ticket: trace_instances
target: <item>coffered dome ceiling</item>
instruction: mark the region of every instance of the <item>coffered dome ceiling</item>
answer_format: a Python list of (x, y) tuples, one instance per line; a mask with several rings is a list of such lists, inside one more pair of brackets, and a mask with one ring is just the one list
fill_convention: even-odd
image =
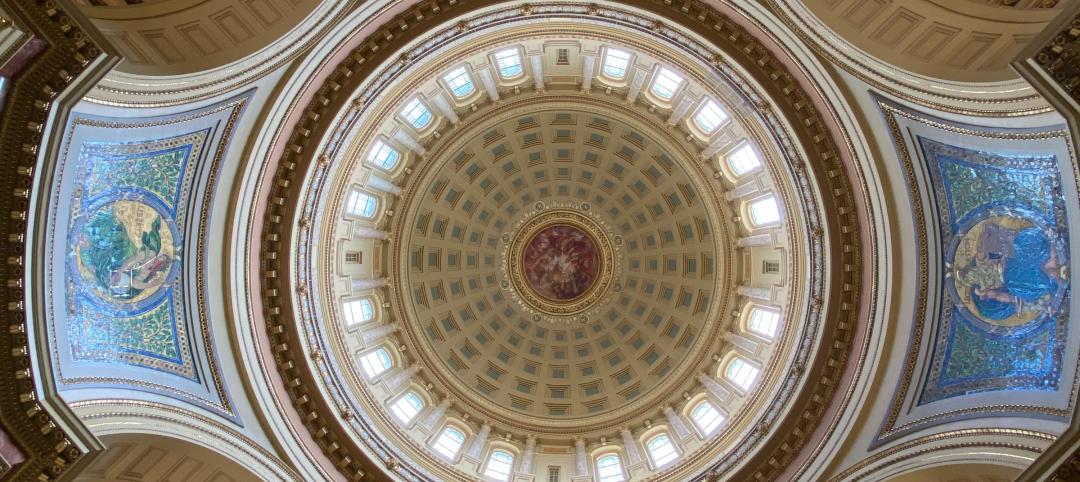
[(610, 423), (608, 415), (620, 409), (653, 407), (681, 381), (688, 380), (705, 355), (706, 342), (721, 336), (718, 313), (739, 281), (731, 272), (733, 261), (731, 215), (716, 198), (715, 185), (703, 181), (694, 155), (623, 106), (585, 97), (574, 100), (513, 99), (439, 152), (432, 152), (433, 165), (417, 185), (430, 187), (401, 203), (402, 219), (395, 231), (401, 249), (391, 264), (402, 281), (393, 301), (404, 305), (405, 333), (420, 347), (419, 357), (456, 397), (504, 421), (549, 430), (559, 427), (577, 432), (594, 423)]
[[(1064, 98), (1079, 6), (1047, 1), (966, 0), (963, 13), (938, 0), (890, 4), (874, 0), (644, 1), (618, 2), (427, 0), (415, 3), (318, 0), (80, 0), (3, 3), (0, 29), (5, 148), (8, 255), (6, 385), (0, 434), (0, 471), (20, 480), (77, 477), (236, 478), (266, 480), (570, 482), (852, 480), (1044, 474), (1075, 459), (1077, 344), (1073, 341), (1080, 305), (1067, 303), (1080, 249), (1068, 227), (1078, 225), (1075, 142)], [(1031, 36), (1064, 7), (1072, 10), (1033, 40)], [(1029, 41), (1040, 46), (1008, 64), (1014, 52)]]
[[(851, 216), (850, 208), (827, 213), (792, 127), (745, 71), (694, 37), (624, 9), (554, 4), (483, 9), (436, 28), (387, 56), (364, 82), (347, 88), (336, 79), (326, 89), (346, 94), (350, 102), (331, 121), (309, 114), (305, 132), (324, 131), (322, 152), (304, 176), (289, 237), (296, 252), (272, 255), (266, 267), (288, 257), (301, 342), (317, 369), (311, 375), (340, 420), (341, 434), (417, 479), (462, 479), (499, 466), (492, 454), (503, 453), (519, 473), (561, 454), (574, 457), (577, 468), (606, 451), (623, 455), (619, 466), (640, 476), (682, 481), (706, 469), (733, 470), (786, 411), (823, 333), (823, 308), (851, 311), (853, 305), (828, 302), (823, 290), (831, 272), (824, 249), (823, 216)], [(298, 180), (291, 175), (274, 182), (288, 191)], [(847, 202), (844, 189), (834, 188), (830, 202)], [(273, 316), (293, 309), (268, 305)], [(295, 404), (315, 402), (305, 393)], [(631, 28), (606, 29), (608, 21)], [(662, 440), (675, 452), (664, 456)], [(855, 254), (849, 244), (838, 256)], [(278, 247), (279, 235), (265, 239)]]

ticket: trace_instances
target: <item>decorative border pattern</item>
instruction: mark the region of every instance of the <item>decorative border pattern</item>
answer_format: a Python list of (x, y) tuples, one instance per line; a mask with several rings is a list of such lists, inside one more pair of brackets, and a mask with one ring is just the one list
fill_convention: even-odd
[[(239, 423), (218, 366), (214, 342), (211, 335), (207, 301), (209, 286), (206, 280), (209, 212), (212, 203), (220, 169), (237, 124), (255, 90), (249, 91), (201, 109), (159, 117), (130, 119), (77, 116), (69, 123), (64, 146), (57, 163), (57, 173), (63, 173), (72, 148), (71, 144), (79, 127), (119, 130), (126, 129), (132, 130), (181, 125), (206, 119), (212, 126), (206, 140), (206, 149), (188, 176), (183, 177), (178, 202), (189, 204), (189, 214), (178, 215), (176, 220), (178, 229), (195, 233), (192, 239), (186, 240), (180, 269), (189, 272), (189, 266), (194, 263), (194, 283), (187, 284), (193, 287), (195, 313), (182, 307), (190, 293), (178, 297), (172, 308), (182, 315), (176, 322), (185, 334), (199, 333), (200, 344), (181, 342), (191, 356), (196, 345), (205, 350), (205, 360), (189, 360), (192, 367), (189, 375), (184, 377), (203, 389), (205, 395), (194, 393), (190, 387), (179, 387), (157, 376), (135, 377), (128, 375), (86, 375), (70, 376), (65, 372), (66, 362), (61, 353), (67, 350), (59, 340), (56, 322), (66, 316), (54, 314), (49, 317), (53, 364), (61, 384), (71, 387), (79, 385), (100, 386), (123, 385), (150, 392), (157, 392), (214, 411)], [(55, 238), (56, 219), (62, 214), (57, 212), (62, 201), (60, 189), (55, 189), (53, 195), (48, 245), (55, 251), (67, 250), (66, 241)], [(47, 288), (49, 310), (59, 310), (61, 297)], [(51, 288), (56, 266), (50, 264), (47, 269), (46, 286)], [(166, 367), (150, 362), (149, 369), (160, 370)], [(165, 370), (183, 376), (188, 372)], [(190, 213), (203, 213), (191, 218)], [(180, 281), (175, 288), (186, 284)], [(190, 195), (195, 199), (184, 201)], [(196, 373), (201, 368), (205, 373)]]
[[(163, 224), (176, 251), (168, 262), (167, 277), (151, 296), (138, 302), (123, 302), (117, 299), (103, 300), (97, 289), (86, 286), (79, 270), (84, 261), (77, 252), (66, 252), (69, 261), (64, 275), (67, 321), (65, 334), (53, 333), (70, 341), (54, 348), (54, 352), (67, 349), (73, 362), (116, 362), (158, 370), (198, 382), (199, 376), (195, 370), (183, 303), (178, 303), (177, 294), (183, 291), (183, 276), (177, 276), (184, 254), (182, 235), (175, 227), (183, 225), (188, 213), (182, 206), (190, 194), (192, 167), (201, 156), (210, 132), (208, 128), (178, 136), (141, 142), (119, 141), (88, 141), (83, 143), (77, 157), (75, 179), (78, 184), (72, 191), (70, 218), (56, 220), (68, 224), (68, 249), (75, 249), (84, 227), (102, 207), (121, 201), (133, 200), (141, 205), (155, 207)], [(127, 162), (162, 155), (175, 163), (175, 177), (171, 178), (163, 163), (147, 163), (167, 184), (156, 190), (136, 189), (134, 185), (137, 181), (121, 174), (110, 176), (112, 166), (122, 169)], [(119, 324), (129, 324), (129, 330), (116, 330)], [(72, 124), (81, 125), (85, 119), (77, 117)], [(61, 383), (73, 383), (69, 378)]]
[[(1066, 342), (1069, 306), (1069, 281), (1066, 277), (1055, 290), (1045, 313), (1021, 326), (1011, 327), (992, 325), (956, 306), (958, 297), (952, 289), (944, 288), (942, 310), (939, 314), (939, 329), (933, 350), (931, 367), (919, 401), (920, 405), (955, 396), (984, 391), (1013, 389), (1058, 390), (1064, 346)], [(1067, 256), (1069, 245), (1065, 207), (1060, 197), (1060, 183), (1057, 159), (1052, 156), (1005, 156), (948, 145), (919, 136), (918, 141), (928, 168), (938, 211), (940, 238), (946, 245), (941, 262), (956, 261), (953, 257), (963, 229), (970, 218), (957, 212), (958, 196), (965, 195), (946, 172), (947, 166), (957, 166), (965, 171), (980, 169), (976, 177), (983, 178), (983, 186), (992, 184), (993, 173), (1022, 171), (1026, 177), (1039, 179), (1038, 194), (1025, 190), (1023, 195), (975, 208), (971, 212), (976, 220), (992, 214), (1023, 216), (1042, 225), (1038, 230), (1053, 236), (1057, 241), (1049, 241), (1056, 256)], [(959, 364), (962, 357), (975, 354), (958, 352), (958, 338), (969, 332), (968, 338), (979, 338), (987, 349), (990, 343), (1006, 343), (1018, 347), (1013, 353), (1014, 358), (1041, 352), (1038, 362), (1030, 361), (1029, 366), (1017, 373), (986, 378), (970, 375), (950, 378), (950, 367)], [(1041, 210), (1025, 209), (1021, 202), (1030, 202), (1032, 206), (1045, 205)], [(1023, 185), (1015, 185), (1017, 190), (1023, 189)], [(977, 350), (980, 354), (989, 350)]]
[[(174, 424), (211, 438), (218, 442), (238, 451), (260, 463), (265, 470), (279, 476), (281, 480), (303, 480), (293, 468), (287, 465), (261, 444), (234, 428), (199, 413), (169, 405), (154, 402), (122, 399), (98, 399), (72, 403), (71, 408), (79, 412), (81, 420), (101, 422), (112, 419), (125, 421), (136, 420), (152, 423)], [(220, 446), (215, 451), (225, 452)], [(205, 429), (210, 426), (213, 430)]]
[[(1018, 429), (983, 428), (981, 429), (967, 429), (933, 434), (910, 440), (874, 454), (852, 465), (830, 478), (827, 482), (836, 482), (845, 481), (852, 482), (865, 479), (883, 468), (930, 453), (957, 448), (1002, 448), (1027, 451), (1036, 454), (1044, 452), (1040, 447), (1012, 442), (990, 441), (977, 441), (957, 442), (931, 447), (926, 446), (935, 443), (955, 439), (983, 437), (990, 438), (1010, 437), (1028, 439), (1045, 446), (1058, 438), (1052, 434)], [(920, 447), (924, 448), (908, 453), (902, 453)]]
[(1075, 103), (1080, 104), (1080, 62), (1076, 62), (1080, 54), (1080, 15), (1076, 15), (1064, 28), (1056, 33), (1038, 52), (1034, 57), (1034, 61), (1039, 67), (1043, 68), (1048, 76), (1058, 82), (1061, 89), (1071, 96)]
[(102, 50), (73, 17), (69, 16), (63, 7), (50, 0), (5, 2), (6, 10), (32, 29), (32, 35), (49, 45), (37, 57), (28, 60), (27, 68), (13, 79), (5, 96), (0, 128), (0, 171), (8, 174), (0, 177), (0, 208), (9, 213), (0, 220), (0, 238), (6, 241), (2, 248), (6, 262), (0, 265), (0, 276), (6, 280), (6, 288), (0, 291), (0, 307), (4, 307), (7, 329), (0, 338), (0, 370), (7, 375), (0, 377), (0, 416), (5, 430), (27, 456), (27, 460), (3, 475), (13, 480), (52, 480), (61, 476), (77, 461), (85, 455), (83, 443), (64, 430), (68, 423), (56, 419), (53, 412), (46, 410), (38, 396), (39, 391), (31, 358), (40, 346), (32, 347), (29, 332), (38, 329), (28, 314), (31, 288), (23, 285), (30, 268), (26, 256), (30, 251), (27, 241), (31, 228), (31, 189), (43, 176), (38, 171), (40, 150), (45, 138), (45, 125), (51, 115), (65, 108), (56, 104), (58, 96), (72, 85), (90, 82), (118, 60)]

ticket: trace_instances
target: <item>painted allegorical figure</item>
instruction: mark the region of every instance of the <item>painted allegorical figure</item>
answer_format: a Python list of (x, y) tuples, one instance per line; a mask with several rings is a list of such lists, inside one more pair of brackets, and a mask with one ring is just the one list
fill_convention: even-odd
[(578, 228), (567, 225), (553, 225), (545, 228), (536, 233), (526, 246), (523, 261), (523, 271), (526, 279), (532, 289), (545, 298), (556, 301), (572, 300), (586, 293), (596, 282), (599, 270), (599, 257), (596, 246), (590, 237)]
[(155, 292), (165, 284), (174, 264), (176, 251), (171, 230), (165, 225), (159, 212), (141, 202), (129, 200), (120, 200), (105, 205), (90, 214), (76, 240), (75, 248), (80, 272), (102, 299), (128, 303), (140, 300)]
[(1051, 308), (1064, 273), (1055, 244), (1043, 229), (1023, 217), (998, 214), (979, 221), (962, 237), (954, 257), (954, 277), (957, 293), (963, 305), (978, 318), (993, 325), (1008, 327), (1020, 326), (1037, 318)]

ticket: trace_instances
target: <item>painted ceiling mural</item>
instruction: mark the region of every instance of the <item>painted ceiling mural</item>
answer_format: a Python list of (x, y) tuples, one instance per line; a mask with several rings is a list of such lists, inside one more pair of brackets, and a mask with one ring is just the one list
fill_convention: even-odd
[(1074, 165), (1064, 126), (1031, 129), (988, 129), (937, 118), (878, 97), (907, 178), (918, 247), (919, 284), (906, 363), (891, 410), (883, 424), (877, 444), (924, 427), (980, 414), (993, 416), (1024, 415), (1063, 419), (1073, 410), (1072, 387), (1076, 372), (1077, 348), (1069, 344), (1071, 310), (1069, 298), (1071, 288), (1069, 224), (1077, 216), (1064, 205), (1065, 190), (1076, 190), (1076, 177), (1060, 166)]
[(595, 282), (599, 272), (599, 256), (595, 243), (583, 230), (571, 225), (556, 224), (548, 227), (535, 234), (528, 243), (523, 259), (525, 277), (529, 284), (536, 292), (550, 300), (562, 301), (575, 299), (590, 289)]
[(205, 305), (207, 284), (203, 278), (207, 213), (221, 160), (239, 117), (251, 93), (200, 109), (162, 117), (125, 119), (76, 114), (68, 125), (55, 197), (50, 248), (55, 261), (50, 275), (53, 292), (50, 317), (55, 369), (65, 390), (86, 387), (123, 387), (166, 394), (232, 418), (229, 399), (216, 364)]
[(205, 129), (177, 137), (141, 142), (85, 142), (81, 147), (69, 225), (67, 284), (69, 311), (68, 331), (72, 361), (120, 362), (153, 369), (199, 381), (191, 355), (191, 341), (183, 323), (182, 284), (180, 275), (183, 239), (177, 228), (178, 205), (187, 194), (182, 188), (191, 184), (191, 160), (201, 158), (210, 129)]
[(966, 149), (919, 137), (919, 144), (931, 175), (944, 251), (945, 280), (939, 335), (935, 344), (928, 382), (922, 392), (920, 404), (980, 391), (1013, 389), (1054, 390), (1058, 388), (1066, 331), (1069, 284), (1067, 273), (1068, 229), (1062, 197), (1056, 157), (1012, 157)]

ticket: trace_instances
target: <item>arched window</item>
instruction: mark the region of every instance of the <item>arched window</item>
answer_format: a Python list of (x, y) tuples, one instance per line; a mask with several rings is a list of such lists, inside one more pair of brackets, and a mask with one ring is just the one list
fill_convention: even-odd
[(735, 357), (729, 364), (725, 372), (725, 378), (732, 383), (738, 386), (744, 390), (748, 390), (751, 387), (759, 373), (759, 369), (755, 367), (745, 360), (739, 357)]
[(460, 98), (466, 97), (474, 91), (475, 87), (469, 74), (465, 67), (461, 66), (448, 72), (443, 78), (455, 97)]
[(597, 482), (623, 482), (625, 478), (620, 459), (618, 455), (612, 454), (607, 454), (597, 459), (596, 466)]
[(458, 454), (466, 438), (463, 432), (451, 426), (446, 426), (435, 441), (434, 446), (435, 451), (451, 460)]
[(379, 348), (366, 354), (361, 357), (361, 365), (369, 379), (373, 379), (393, 366), (392, 360), (384, 348)]
[(729, 117), (720, 107), (717, 103), (710, 99), (700, 108), (694, 119), (695, 124), (707, 134), (711, 134), (716, 131), (719, 126)]
[(349, 214), (360, 217), (369, 219), (375, 216), (378, 204), (378, 199), (369, 194), (353, 189), (349, 194), (346, 201), (346, 210)]
[(646, 444), (646, 448), (653, 463), (657, 467), (661, 467), (678, 458), (678, 454), (675, 448), (667, 434), (660, 434), (650, 438)]
[(691, 412), (691, 418), (702, 433), (706, 435), (710, 434), (724, 421), (724, 417), (716, 410), (710, 402), (703, 400), (697, 404)]
[(774, 311), (757, 308), (756, 307), (751, 310), (747, 324), (750, 331), (767, 338), (774, 338), (779, 324), (780, 314)]
[(421, 102), (419, 98), (414, 98), (408, 102), (402, 110), (401, 114), (415, 129), (422, 129), (430, 123), (433, 117), (431, 111)]
[(523, 73), (522, 60), (519, 50), (515, 47), (502, 50), (495, 53), (494, 57), (500, 76), (507, 79), (517, 77)]
[(417, 417), (424, 406), (423, 400), (416, 394), (410, 391), (393, 403), (391, 410), (397, 419), (403, 424), (407, 424)]
[(367, 159), (368, 163), (387, 171), (391, 170), (398, 164), (400, 157), (399, 152), (380, 140), (376, 140), (368, 155)]
[(760, 167), (761, 163), (758, 156), (750, 144), (746, 143), (731, 153), (727, 160), (728, 163), (735, 175), (740, 176)]
[(611, 79), (620, 80), (625, 77), (628, 69), (631, 56), (629, 53), (617, 49), (607, 48), (605, 52), (603, 64), (603, 74)]
[(508, 481), (511, 473), (514, 459), (513, 455), (507, 451), (496, 449), (491, 452), (485, 467), (484, 475), (490, 478), (501, 481)]
[(344, 303), (343, 310), (346, 326), (352, 326), (372, 320), (374, 315), (373, 305), (370, 299), (364, 298), (363, 299), (351, 300)]
[(672, 99), (675, 93), (683, 82), (683, 77), (677, 73), (664, 67), (661, 67), (655, 77), (651, 89), (655, 95), (664, 100), (668, 100)]
[(770, 196), (753, 201), (749, 207), (751, 222), (754, 226), (759, 226), (771, 224), (779, 222), (780, 218), (779, 208), (775, 196)]

